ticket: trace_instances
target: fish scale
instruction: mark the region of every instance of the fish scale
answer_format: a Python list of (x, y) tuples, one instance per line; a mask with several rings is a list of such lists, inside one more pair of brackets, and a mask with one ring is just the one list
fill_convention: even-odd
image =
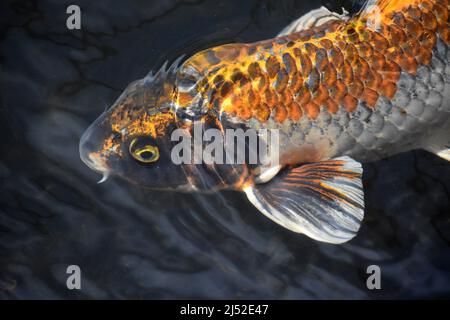
[[(295, 151), (300, 154), (299, 147), (310, 152), (306, 159), (300, 155), (301, 161), (324, 160), (344, 153), (360, 161), (375, 160), (403, 150), (408, 150), (426, 143), (427, 130), (442, 125), (443, 135), (449, 131), (447, 119), (449, 91), (449, 52), (448, 1), (422, 1), (410, 0), (405, 1), (379, 1), (376, 6), (369, 7), (358, 16), (348, 21), (330, 21), (321, 26), (269, 40), (250, 44), (235, 44), (216, 47), (196, 54), (184, 64), (178, 74), (179, 79), (191, 78), (191, 84), (186, 91), (180, 90), (176, 93), (175, 106), (179, 114), (186, 113), (205, 114), (213, 110), (219, 114), (222, 121), (257, 128), (280, 129), (284, 155)], [(317, 159), (309, 159), (312, 148)]]

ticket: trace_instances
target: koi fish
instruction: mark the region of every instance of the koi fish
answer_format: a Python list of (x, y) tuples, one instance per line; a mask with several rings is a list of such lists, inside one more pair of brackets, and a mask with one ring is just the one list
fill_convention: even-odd
[[(413, 149), (426, 149), (450, 161), (450, 51), (449, 0), (379, 0), (368, 2), (355, 16), (334, 15), (323, 8), (316, 10), (292, 23), (275, 38), (254, 43), (235, 43), (218, 46), (199, 52), (184, 60), (180, 58), (171, 65), (130, 84), (116, 102), (89, 127), (80, 140), (80, 158), (92, 169), (103, 174), (104, 180), (111, 174), (120, 176), (140, 185), (159, 190), (208, 191), (231, 189), (243, 191), (258, 210), (279, 225), (317, 240), (330, 243), (343, 243), (356, 236), (364, 215), (364, 195), (362, 183), (362, 163), (373, 161)], [(176, 142), (172, 141), (171, 134), (179, 129), (192, 137), (194, 125), (220, 130), (231, 128), (279, 130), (279, 147), (277, 165), (223, 164), (190, 163), (175, 165), (171, 159), (171, 152)]]

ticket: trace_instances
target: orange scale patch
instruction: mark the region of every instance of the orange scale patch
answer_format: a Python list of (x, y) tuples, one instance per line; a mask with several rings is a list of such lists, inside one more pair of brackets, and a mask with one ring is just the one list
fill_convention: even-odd
[(286, 54), (283, 54), (283, 61), (285, 65), (285, 69), (289, 74), (290, 75), (297, 74), (297, 67), (295, 59), (288, 53), (284, 53)]
[(303, 86), (298, 93), (297, 97), (296, 98), (296, 102), (300, 104), (300, 105), (304, 105), (308, 103), (311, 100), (312, 96), (310, 92), (307, 88)]
[(293, 50), (294, 55), (298, 58), (302, 57), (302, 53), (300, 49), (297, 47), (296, 46)]
[(244, 75), (239, 69), (235, 69), (232, 74), (230, 78), (230, 79), (233, 83), (237, 83), (241, 81), (244, 77)]
[(347, 45), (347, 42), (345, 41), (338, 35), (339, 39), (337, 39), (336, 43), (337, 47), (341, 50), (344, 55), (345, 55), (345, 49)]
[(304, 48), (306, 51), (307, 55), (311, 57), (315, 57), (317, 53), (318, 49), (319, 51), (318, 47), (311, 43), (307, 42), (306, 44), (305, 42)]
[(412, 34), (418, 37), (422, 34), (423, 30), (423, 29), (422, 25), (415, 20), (407, 18), (406, 19), (405, 26), (405, 30), (407, 34)]
[(385, 96), (390, 99), (393, 99), (397, 90), (397, 88), (396, 84), (388, 80), (383, 80), (383, 81), (379, 87), (379, 92)]
[(330, 88), (330, 97), (334, 99), (336, 101), (340, 101), (347, 93), (347, 87), (341, 80), (337, 80), (334, 85), (334, 86)]
[(435, 33), (425, 30), (420, 37), (418, 37), (421, 46), (428, 48), (430, 51), (436, 44), (437, 38)]
[(372, 58), (374, 51), (374, 50), (371, 45), (367, 42), (361, 42), (363, 43), (358, 44), (357, 48), (359, 53), (361, 57), (366, 58)]
[(280, 69), (280, 64), (275, 56), (270, 56), (267, 60), (265, 65), (269, 78), (274, 78), (277, 74)]
[(389, 80), (395, 82), (399, 81), (400, 75), (401, 70), (399, 66), (399, 65), (392, 61), (387, 60), (386, 63), (382, 69), (381, 72), (382, 75), (385, 80)]
[(269, 81), (263, 75), (259, 80), (257, 84), (257, 90), (261, 92), (263, 92), (267, 90), (269, 86)]
[(359, 98), (362, 94), (364, 90), (364, 85), (360, 80), (356, 79), (355, 80), (352, 84), (351, 83), (348, 87), (348, 92), (353, 96), (357, 98)]
[(388, 36), (390, 43), (390, 44), (394, 45), (399, 43), (403, 43), (407, 38), (407, 37), (406, 33), (402, 29), (395, 25), (389, 25), (385, 27), (387, 30), (385, 32)]
[(242, 105), (240, 108), (236, 108), (236, 112), (237, 116), (245, 120), (249, 120), (252, 116), (252, 111), (250, 107), (248, 106)]
[(221, 96), (225, 98), (226, 97), (229, 95), (232, 89), (232, 83), (228, 81), (225, 81), (221, 87), (220, 92)]
[(440, 31), (440, 35), (443, 41), (448, 45), (450, 44), (450, 25), (447, 24), (446, 27), (442, 28)]
[(346, 60), (345, 59), (344, 65), (343, 63), (342, 69), (339, 70), (339, 74), (341, 78), (341, 79), (344, 83), (348, 84), (353, 82), (354, 72), (353, 74), (353, 69), (350, 63)]
[(300, 58), (299, 70), (303, 77), (304, 78), (305, 78), (311, 73), (313, 66), (311, 61), (309, 57), (305, 55), (301, 54), (299, 58)]
[(279, 94), (279, 101), (281, 101), (286, 105), (290, 105), (293, 101), (293, 96), (292, 92), (288, 89), (286, 89), (283, 93)]
[(355, 76), (362, 80), (366, 80), (370, 75), (371, 71), (370, 67), (366, 60), (362, 58), (361, 58), (354, 64), (353, 71), (355, 75)]
[(328, 89), (323, 85), (320, 85), (317, 90), (312, 100), (313, 102), (319, 106), (323, 106), (329, 97)]
[(248, 75), (249, 75), (251, 79), (256, 79), (261, 76), (262, 72), (258, 63), (256, 62), (254, 62), (250, 64), (247, 69)]
[(247, 97), (248, 104), (251, 106), (259, 105), (261, 101), (259, 94), (256, 94), (251, 88), (248, 92)]
[(359, 58), (358, 50), (356, 48), (353, 44), (348, 43), (343, 50), (344, 52), (345, 60), (350, 64), (352, 64), (356, 62)]
[[(437, 19), (440, 23), (447, 22), (448, 18), (448, 10), (443, 4), (436, 2), (435, 2), (432, 10), (435, 15)], [(444, 2), (443, 0), (442, 2)]]
[(374, 90), (378, 90), (377, 89), (382, 82), (383, 80), (382, 76), (377, 72), (374, 70), (372, 70), (372, 71), (366, 82), (366, 85), (370, 88)]
[(402, 44), (401, 43), (401, 47), (404, 53), (409, 56), (415, 56), (418, 54), (420, 47), (420, 43), (415, 39), (409, 39), (409, 40)]
[(303, 85), (303, 78), (300, 73), (296, 72), (294, 74), (293, 73), (289, 82), (289, 88), (292, 92), (296, 92), (300, 90), (300, 89)]
[(378, 99), (378, 93), (375, 91), (369, 88), (365, 88), (361, 97), (362, 100), (366, 102), (368, 106), (373, 108), (375, 106)]
[(280, 123), (286, 120), (288, 114), (286, 108), (283, 106), (279, 105), (274, 108), (274, 119), (275, 121)]
[(337, 74), (336, 70), (333, 66), (332, 64), (328, 64), (323, 71), (322, 76), (323, 81), (326, 86), (330, 87), (336, 82), (337, 78)]
[(333, 42), (330, 40), (325, 38), (320, 40), (320, 44), (324, 49), (329, 50), (332, 48), (333, 48)]
[(253, 116), (261, 122), (265, 122), (269, 119), (271, 111), (268, 105), (264, 103), (262, 103), (253, 108)]
[(413, 75), (416, 75), (419, 65), (415, 57), (407, 56), (405, 56), (402, 62), (402, 63), (401, 67), (409, 73)]
[(349, 42), (353, 42), (354, 43), (359, 42), (359, 35), (356, 31), (353, 26), (349, 26), (345, 31), (346, 32), (345, 36), (347, 41)]
[(237, 95), (233, 95), (231, 98), (231, 102), (234, 108), (239, 109), (244, 105), (243, 101), (241, 97)]
[(338, 111), (339, 107), (339, 106), (336, 102), (331, 99), (328, 99), (325, 104), (325, 106), (330, 113), (334, 114)]
[(287, 109), (289, 118), (294, 121), (298, 121), (302, 116), (302, 111), (300, 107), (296, 102), (292, 102), (288, 107)]
[(355, 110), (358, 104), (358, 103), (357, 99), (352, 96), (347, 94), (347, 95), (344, 96), (342, 100), (342, 103), (345, 108), (345, 109), (347, 112), (351, 112)]
[(344, 61), (344, 57), (340, 49), (335, 47), (334, 47), (328, 51), (328, 57), (331, 62), (334, 66), (334, 67), (339, 68), (343, 65)]
[(307, 104), (303, 105), (303, 109), (305, 113), (308, 117), (312, 119), (316, 119), (318, 116), (320, 112), (319, 106), (316, 103), (312, 102), (308, 102)]
[(323, 71), (325, 68), (329, 63), (327, 56), (326, 50), (322, 49), (318, 49), (316, 52), (315, 57), (315, 66), (318, 71)]
[(388, 48), (389, 44), (389, 41), (381, 34), (377, 32), (372, 32), (371, 34), (371, 38), (370, 40), (375, 50), (377, 50), (373, 52), (376, 53), (376, 51), (383, 51)]
[(289, 79), (288, 75), (284, 69), (280, 69), (275, 79), (272, 83), (272, 87), (274, 87), (277, 92), (283, 92), (287, 86), (288, 84)]
[(401, 49), (399, 49), (395, 54), (395, 56), (390, 56), (389, 58), (394, 62), (402, 69), (402, 65), (404, 64), (403, 59), (404, 61), (404, 56), (405, 56)]
[(427, 29), (434, 31), (438, 28), (438, 22), (435, 16), (435, 15), (430, 12), (422, 12), (421, 17), (422, 22), (424, 26), (426, 26)]
[(266, 104), (272, 109), (273, 109), (278, 102), (277, 93), (271, 90), (266, 90), (265, 92), (265, 96), (264, 96)]
[(417, 57), (417, 59), (418, 63), (426, 65), (428, 65), (431, 63), (432, 55), (432, 51), (429, 50), (425, 48), (421, 48)]
[(388, 15), (389, 19), (391, 20), (398, 26), (404, 30), (405, 30), (406, 26), (406, 20), (404, 14), (401, 12), (392, 12), (392, 13)]
[(426, 12), (428, 13), (432, 11), (432, 7), (433, 7), (429, 0), (423, 0), (419, 5), (419, 7), (422, 12)]
[(409, 8), (408, 6), (407, 12), (410, 17), (416, 20), (420, 20), (421, 16), (421, 12), (418, 7), (414, 7), (410, 6)]

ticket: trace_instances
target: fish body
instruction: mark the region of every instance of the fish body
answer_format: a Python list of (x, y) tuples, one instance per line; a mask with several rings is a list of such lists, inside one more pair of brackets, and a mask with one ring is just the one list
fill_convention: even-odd
[[(117, 101), (115, 105), (98, 119), (83, 136), (80, 146), (81, 157), (92, 169), (105, 173), (115, 173), (137, 183), (158, 189), (170, 188), (181, 190), (212, 190), (231, 188), (245, 191), (250, 201), (265, 215), (286, 228), (324, 242), (341, 243), (353, 238), (363, 218), (364, 203), (361, 179), (362, 170), (360, 162), (374, 161), (400, 152), (422, 148), (433, 152), (449, 160), (448, 144), (450, 140), (450, 51), (449, 4), (447, 0), (372, 0), (354, 17), (324, 18), (323, 11), (313, 15), (313, 24), (301, 18), (276, 38), (249, 44), (228, 44), (201, 51), (182, 63), (178, 61), (171, 66), (132, 84)], [(169, 139), (174, 129), (181, 129), (193, 137), (195, 124), (200, 124), (203, 129), (214, 128), (222, 132), (228, 128), (276, 130), (279, 134), (279, 150), (276, 165), (190, 163), (176, 166), (169, 161), (174, 142)]]

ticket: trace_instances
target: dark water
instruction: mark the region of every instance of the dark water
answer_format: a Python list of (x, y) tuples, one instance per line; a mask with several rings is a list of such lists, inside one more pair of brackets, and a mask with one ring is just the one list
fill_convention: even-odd
[[(0, 298), (276, 298), (391, 298), (450, 297), (450, 164), (421, 150), (407, 153), (365, 166), (366, 214), (360, 233), (352, 242), (338, 246), (322, 244), (283, 229), (262, 216), (240, 193), (228, 192), (212, 195), (165, 193), (142, 190), (116, 178), (98, 186), (98, 176), (83, 165), (78, 156), (78, 140), (83, 131), (121, 92), (129, 82), (142, 77), (151, 69), (156, 69), (167, 59), (172, 60), (181, 53), (192, 53), (207, 47), (228, 42), (255, 41), (272, 37), (294, 18), (319, 5), (319, 1), (174, 1), (2, 1), (0, 5), (1, 106), (0, 111), (1, 152), (0, 165)], [(65, 28), (66, 6), (77, 3), (82, 9), (82, 31), (70, 31)], [(66, 267), (72, 264), (80, 265), (82, 272), (82, 291), (66, 289)], [(372, 264), (380, 265), (382, 290), (370, 292), (366, 287), (366, 267)]]

